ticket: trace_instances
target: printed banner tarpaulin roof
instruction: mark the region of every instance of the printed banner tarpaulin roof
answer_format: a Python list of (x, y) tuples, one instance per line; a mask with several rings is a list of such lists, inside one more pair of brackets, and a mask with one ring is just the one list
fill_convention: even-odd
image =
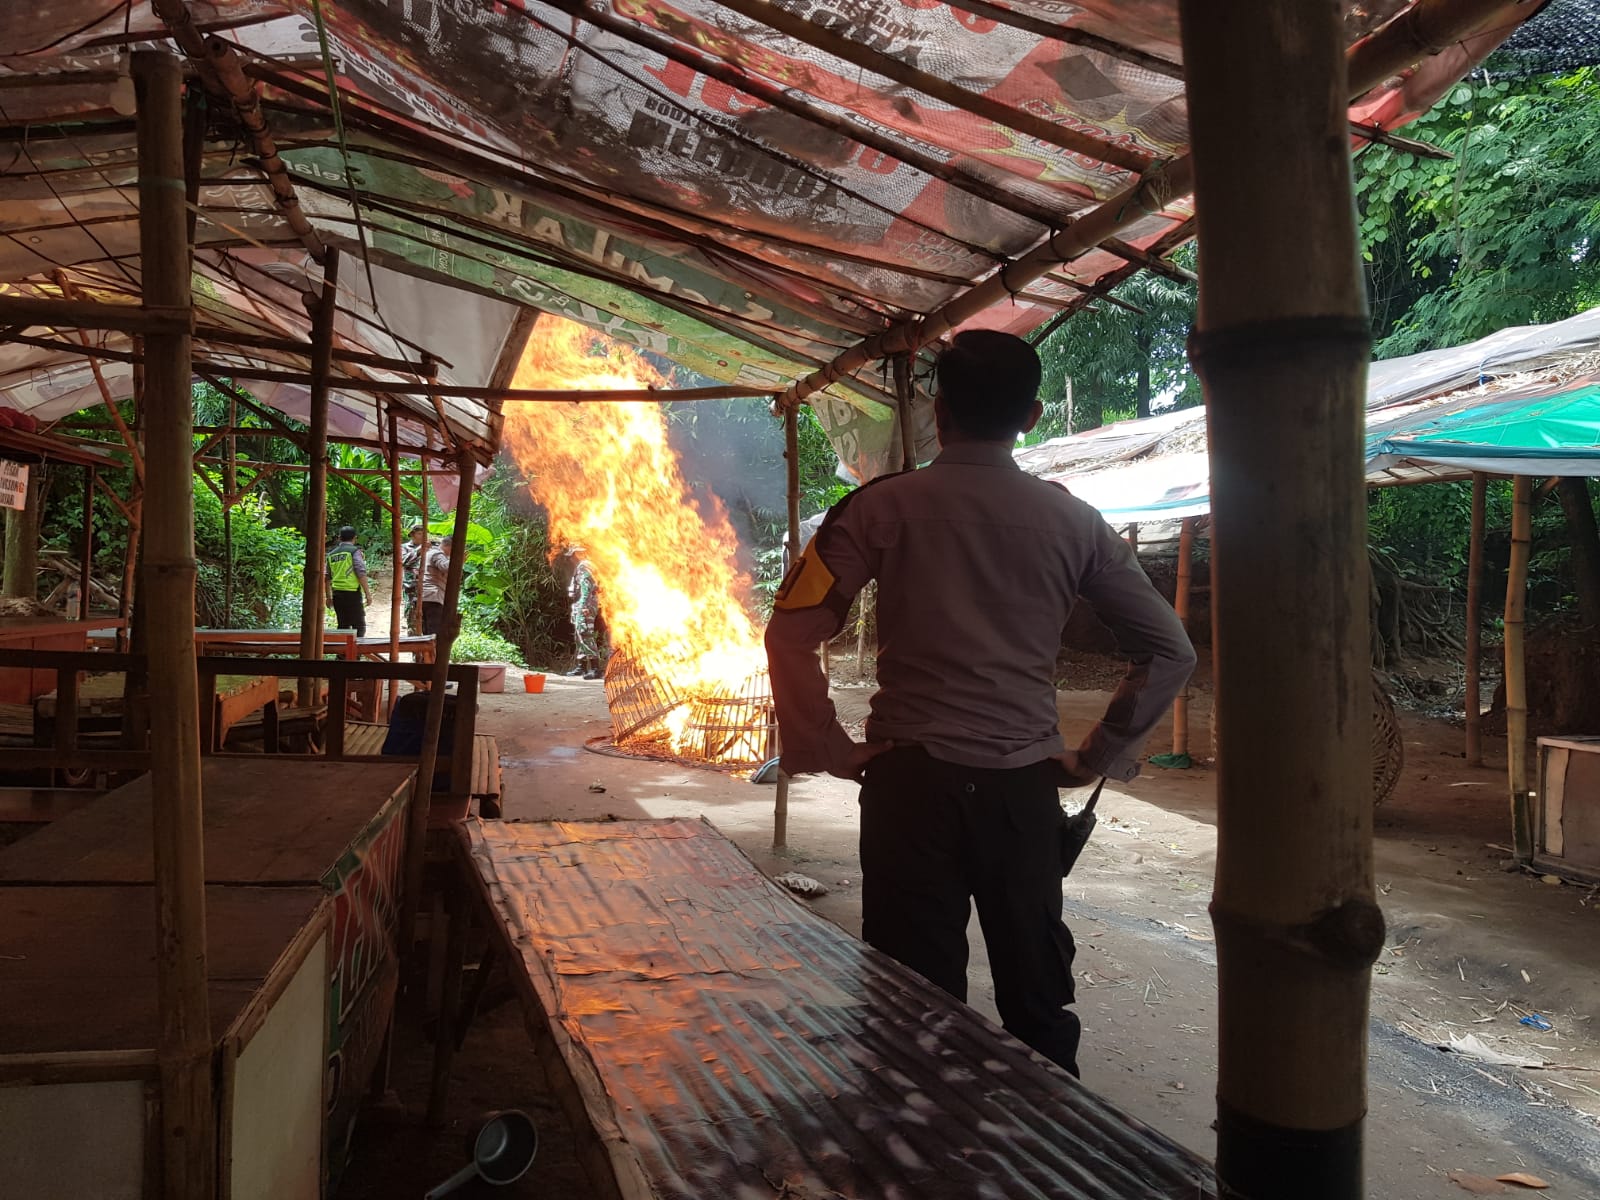
[[(0, 286), (54, 296), (64, 280), (94, 299), (135, 292), (137, 240), (128, 48), (166, 42), (174, 7), (192, 21), (189, 49), (210, 34), (243, 64), (315, 236), (362, 259), (345, 277), (347, 344), (415, 362), (425, 350), (448, 362), (442, 381), (481, 386), (518, 306), (562, 314), (720, 382), (771, 391), (823, 367), (864, 338), (937, 309), (1140, 179), (1154, 178), (1189, 149), (1175, 0), (977, 3), (972, 0), (520, 0), (393, 3), (373, 0), (45, 0), (0, 11)], [(308, 326), (297, 294), (315, 286), (314, 253), (286, 226), (225, 92), (208, 95), (196, 207), (197, 277), (226, 324), (303, 337)], [(1024, 333), (1068, 311), (1191, 236), (1189, 199), (1175, 197), (970, 322)], [(847, 468), (863, 479), (895, 465), (898, 447), (890, 382), (872, 365), (810, 397)], [(1351, 120), (1387, 129), (1408, 120), (1506, 36), (1532, 7), (1506, 0), (1501, 17), (1356, 100)], [(48, 415), (93, 400), (81, 355), (11, 344), (0, 349), (0, 403)], [(1356, 44), (1410, 7), (1404, 0), (1346, 4), (1347, 40)], [(353, 391), (342, 394), (350, 420), (375, 427), (374, 401)], [(21, 78), (72, 72), (72, 87)], [(485, 422), (463, 404), (454, 419)]]

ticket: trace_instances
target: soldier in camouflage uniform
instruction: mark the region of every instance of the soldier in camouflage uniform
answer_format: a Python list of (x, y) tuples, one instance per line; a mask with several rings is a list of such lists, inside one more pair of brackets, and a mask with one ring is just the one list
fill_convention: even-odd
[(600, 607), (598, 586), (591, 566), (582, 556), (581, 550), (574, 550), (575, 566), (568, 589), (571, 606), (570, 617), (574, 632), (577, 660), (576, 667), (567, 674), (590, 680), (599, 679), (604, 658), (599, 630)]

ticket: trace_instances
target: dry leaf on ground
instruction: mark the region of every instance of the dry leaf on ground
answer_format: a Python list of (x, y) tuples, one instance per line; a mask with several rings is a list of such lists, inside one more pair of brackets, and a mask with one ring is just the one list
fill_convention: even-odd
[(1509, 1189), (1507, 1185), (1492, 1178), (1463, 1171), (1451, 1171), (1447, 1178), (1464, 1190), (1475, 1195), (1505, 1194)]
[(1538, 1190), (1547, 1189), (1550, 1185), (1538, 1176), (1523, 1172), (1512, 1172), (1495, 1177), (1498, 1182), (1515, 1184), (1521, 1187)]

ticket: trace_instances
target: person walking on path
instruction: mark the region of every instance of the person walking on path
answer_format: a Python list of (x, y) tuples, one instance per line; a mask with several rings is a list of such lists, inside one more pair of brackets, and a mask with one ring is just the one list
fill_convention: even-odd
[(420, 522), (411, 527), (408, 540), (401, 548), (401, 557), (404, 617), (408, 628), (417, 633), (421, 624), (418, 606), (418, 587), (421, 563), (427, 544), (427, 531)]
[[(780, 587), (765, 640), (786, 773), (825, 772), (860, 783), (863, 938), (962, 1001), (966, 1000), (969, 907), (975, 899), (1005, 1029), (1074, 1075), (1081, 1027), (1073, 1011), (1073, 940), (1062, 919), (1064, 813), (1057, 789), (1135, 776), (1140, 746), (1188, 678), (1196, 658), (1182, 624), (1142, 571), (1129, 547), (1094, 510), (1064, 489), (1023, 473), (1011, 456), (1018, 435), (1039, 421), (1040, 359), (1027, 343), (1009, 334), (983, 330), (959, 333), (938, 361), (935, 414), (942, 451), (929, 467), (873, 480), (836, 503)], [(1063, 630), (1078, 599), (1088, 600), (1132, 662), (1105, 714), (1076, 749), (1067, 749), (1060, 733), (1054, 672)], [(856, 593), (874, 578), (878, 582), (879, 682), (861, 744), (840, 727), (816, 650), (839, 631)]]
[(444, 602), (446, 598), (450, 563), (449, 554), (442, 539), (432, 539), (421, 553), (419, 590), (423, 635), (438, 637), (443, 630), (445, 617)]
[(328, 553), (325, 580), (328, 603), (334, 608), (338, 628), (355, 630), (357, 637), (364, 637), (366, 630), (365, 605), (372, 602), (365, 559), (362, 550), (355, 545), (356, 529), (345, 525), (339, 531), (337, 545)]

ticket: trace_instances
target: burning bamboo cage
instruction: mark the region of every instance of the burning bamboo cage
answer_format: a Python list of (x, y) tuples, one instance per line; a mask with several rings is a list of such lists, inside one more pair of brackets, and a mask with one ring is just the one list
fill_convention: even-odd
[(754, 672), (737, 684), (713, 694), (691, 694), (677, 686), (672, 663), (645, 659), (620, 650), (612, 655), (605, 673), (605, 692), (612, 725), (612, 743), (619, 749), (723, 766), (755, 765), (771, 758), (776, 724), (769, 678), (764, 670)]

